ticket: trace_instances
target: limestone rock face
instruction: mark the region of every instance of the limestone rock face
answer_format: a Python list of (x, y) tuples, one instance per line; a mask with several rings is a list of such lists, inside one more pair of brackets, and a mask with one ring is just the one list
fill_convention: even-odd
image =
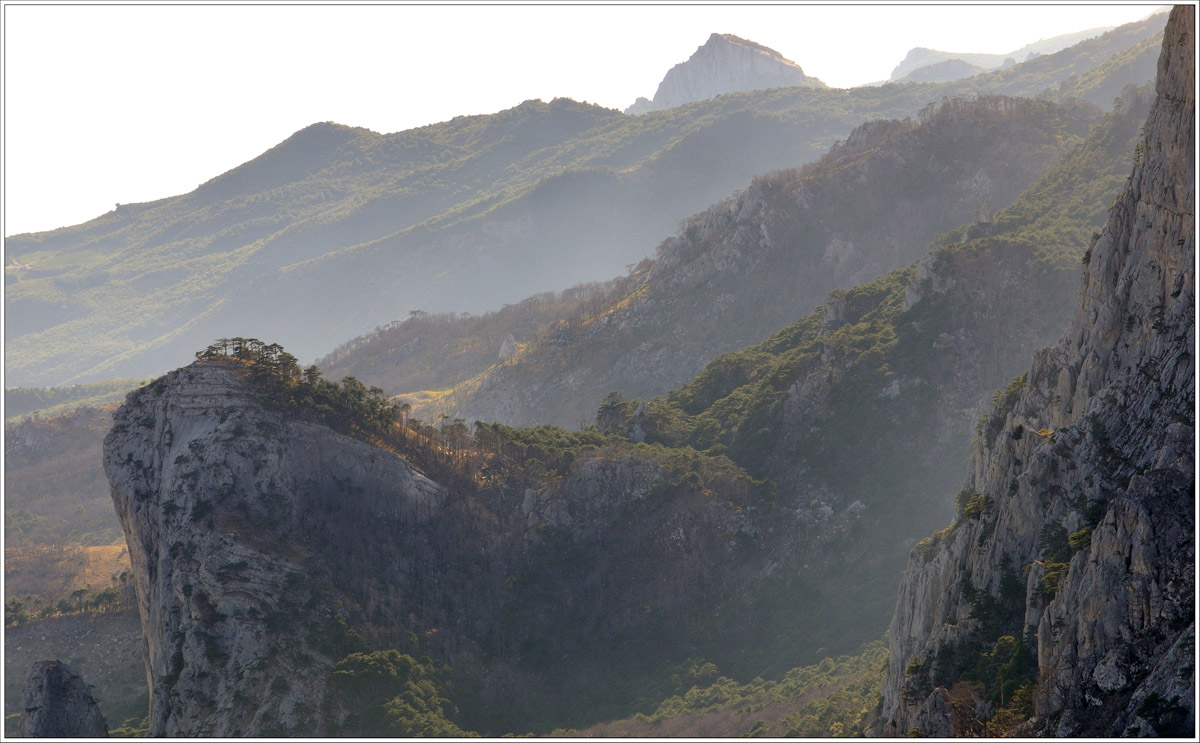
[(517, 353), (518, 347), (514, 336), (510, 333), (505, 338), (498, 352), (497, 359), (502, 362), (507, 360)]
[[(133, 393), (114, 417), (114, 427), (105, 441), (105, 464), (117, 513), (126, 533), (141, 616), (151, 702), (150, 727), (152, 735), (250, 735), (270, 729), (299, 732), (315, 725), (313, 700), (323, 699), (328, 667), (335, 661), (320, 646), (320, 634), (334, 632), (334, 609), (317, 594), (322, 583), (311, 558), (334, 536), (325, 526), (330, 514), (350, 508), (379, 523), (417, 524), (427, 519), (438, 506), (439, 488), (396, 457), (312, 423), (284, 419), (267, 408), (256, 389), (218, 364), (196, 363)], [(272, 632), (272, 620), (307, 606), (314, 629), (310, 634)]]
[[(922, 704), (919, 668), (930, 662), (937, 677), (939, 651), (979, 637), (981, 618), (973, 616), (971, 598), (984, 591), (1003, 603), (1005, 580), (1024, 583), (1024, 606), (1013, 607), (1025, 626), (1013, 628), (1037, 657), (1034, 730), (1056, 736), (1193, 735), (1194, 669), (1171, 660), (1194, 642), (1194, 181), (1194, 7), (1175, 7), (1165, 33), (1154, 102), (1126, 191), (1111, 208), (1108, 224), (1089, 253), (1073, 323), (1057, 346), (1036, 352), (1024, 388), (1014, 392), (985, 420), (965, 490), (984, 497), (983, 514), (964, 516), (910, 558), (889, 633), (891, 654), (883, 691), (884, 733), (902, 736), (915, 726)], [(1073, 555), (1056, 585), (1049, 588), (1041, 534), (1049, 527), (1071, 535)]]
[(939, 687), (926, 699), (914, 718), (915, 727), (920, 730), (922, 737), (946, 738), (954, 737), (954, 712), (945, 689)]
[(800, 66), (771, 49), (733, 35), (714, 33), (688, 60), (673, 67), (662, 80), (652, 101), (640, 98), (626, 110), (627, 115), (673, 107), (727, 93), (782, 87), (800, 87), (823, 88), (828, 87), (818, 79), (806, 75)]
[(40, 738), (100, 738), (108, 736), (108, 729), (102, 714), (83, 680), (64, 663), (56, 660), (42, 660), (32, 666), (26, 679), (22, 697), (23, 709), (22, 736)]

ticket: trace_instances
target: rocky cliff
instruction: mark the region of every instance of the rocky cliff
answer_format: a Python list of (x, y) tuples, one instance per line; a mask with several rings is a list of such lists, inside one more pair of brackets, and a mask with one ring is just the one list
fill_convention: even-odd
[(42, 660), (30, 667), (23, 692), (22, 737), (47, 738), (99, 738), (109, 736), (104, 718), (82, 679), (61, 661)]
[(913, 730), (1098, 736), (1194, 734), (1194, 323), (1194, 7), (1173, 9), (1160, 53), (1155, 99), (1125, 192), (1113, 203), (1107, 225), (1088, 253), (1073, 323), (1058, 345), (1035, 353), (1031, 369), (997, 399), (998, 405), (984, 421), (954, 524), (920, 544), (911, 556), (890, 629), (890, 662), (883, 689), (883, 732), (901, 736)]
[(652, 101), (641, 97), (625, 111), (628, 115), (674, 107), (690, 102), (704, 100), (726, 93), (785, 87), (826, 88), (825, 84), (816, 78), (807, 76), (800, 66), (771, 49), (733, 35), (715, 33), (686, 61), (676, 65), (664, 76)]
[[(360, 712), (330, 684), (336, 664), (364, 645), (424, 652), (449, 665), (459, 693), (474, 700), (466, 721), (476, 726), (529, 724), (571, 711), (588, 716), (636, 692), (637, 674), (661, 673), (712, 632), (699, 607), (735, 603), (755, 576), (771, 571), (765, 555), (754, 551), (765, 518), (749, 479), (729, 464), (646, 449), (590, 450), (533, 475), (490, 451), (475, 454), (486, 466), (470, 475), (443, 462), (424, 473), (405, 460), (439, 457), (433, 444), (410, 449), (405, 457), (314, 422), (318, 413), (281, 402), (236, 363), (202, 360), (131, 394), (105, 443), (105, 465), (131, 554), (144, 635), (153, 735), (335, 734)], [(728, 559), (741, 549), (759, 557), (748, 562)]]
[[(319, 646), (322, 633), (334, 636), (332, 608), (318, 600), (310, 563), (313, 547), (300, 538), (347, 493), (360, 493), (352, 505), (382, 523), (420, 523), (436, 506), (438, 488), (395, 457), (380, 457), (365, 443), (325, 435), (324, 429), (299, 422), (285, 424), (255, 404), (256, 392), (213, 365), (197, 365), (134, 393), (117, 414), (105, 448), (105, 461), (117, 514), (125, 531), (135, 578), (151, 694), (150, 729), (154, 735), (234, 735), (275, 728), (293, 731), (317, 724), (310, 701), (323, 698), (327, 669), (336, 658)], [(311, 632), (269, 632), (272, 623), (299, 606), (310, 611)]]

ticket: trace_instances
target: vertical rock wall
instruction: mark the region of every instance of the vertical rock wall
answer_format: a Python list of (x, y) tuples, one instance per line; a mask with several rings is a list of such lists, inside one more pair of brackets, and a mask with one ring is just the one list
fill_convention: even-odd
[[(1194, 669), (1189, 661), (1194, 641), (1194, 180), (1194, 7), (1175, 7), (1165, 33), (1154, 102), (1126, 192), (1112, 206), (1109, 222), (1087, 257), (1077, 310), (1070, 329), (1057, 346), (1037, 352), (1022, 389), (1018, 383), (985, 422), (964, 493), (978, 495), (978, 509), (961, 509), (956, 523), (918, 547), (910, 559), (890, 629), (891, 656), (883, 690), (883, 732), (901, 736), (913, 729), (935, 678), (945, 679), (944, 649), (991, 641), (971, 600), (985, 592), (1001, 606), (1013, 597), (1014, 580), (1025, 586), (1014, 632), (1037, 656), (1037, 686), (1031, 730), (1053, 735), (1193, 734)], [(1055, 584), (1040, 535), (1049, 526), (1072, 536), (1069, 566)]]

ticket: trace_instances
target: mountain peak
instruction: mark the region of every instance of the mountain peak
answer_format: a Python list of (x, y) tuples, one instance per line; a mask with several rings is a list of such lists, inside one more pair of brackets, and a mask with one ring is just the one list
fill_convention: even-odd
[(807, 76), (801, 67), (778, 52), (755, 42), (730, 34), (713, 33), (685, 62), (675, 65), (662, 80), (652, 101), (641, 97), (624, 112), (633, 114), (672, 107), (728, 93), (782, 87), (798, 86), (820, 88), (828, 87), (816, 78)]

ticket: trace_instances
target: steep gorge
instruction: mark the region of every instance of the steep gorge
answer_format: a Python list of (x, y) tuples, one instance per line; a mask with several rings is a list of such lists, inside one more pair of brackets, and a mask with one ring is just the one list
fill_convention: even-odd
[(1194, 7), (1173, 9), (1160, 55), (1155, 99), (1125, 192), (1114, 202), (1106, 228), (1089, 251), (1073, 322), (1057, 345), (1037, 352), (1028, 373), (1016, 381), (984, 424), (954, 524), (919, 545), (910, 558), (890, 629), (890, 662), (883, 689), (882, 730), (889, 734), (966, 735), (1004, 709), (1020, 734), (1101, 736), (1194, 734), (1194, 330)]

